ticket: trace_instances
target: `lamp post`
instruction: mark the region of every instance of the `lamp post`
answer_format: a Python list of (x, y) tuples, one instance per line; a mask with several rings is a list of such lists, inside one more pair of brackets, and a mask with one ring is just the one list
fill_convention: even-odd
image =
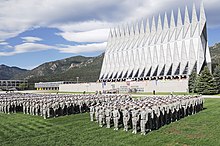
[(78, 83), (79, 77), (76, 77), (77, 81), (77, 85)]

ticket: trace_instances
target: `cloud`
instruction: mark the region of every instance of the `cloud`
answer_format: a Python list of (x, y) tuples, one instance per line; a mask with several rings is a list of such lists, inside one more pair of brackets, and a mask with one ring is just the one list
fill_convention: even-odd
[[(166, 11), (170, 12), (171, 9), (176, 9), (185, 5), (185, 4), (190, 5), (194, 2), (198, 4), (201, 0), (184, 1), (168, 0), (125, 0), (121, 1), (115, 0), (104, 0), (106, 1), (98, 0), (65, 0), (65, 2), (62, 0), (48, 0), (44, 1), (34, 0), (5, 0), (0, 2), (0, 39), (4, 40), (8, 38), (14, 37), (20, 33), (37, 26), (46, 27), (55, 27), (59, 29), (64, 32), (76, 32), (76, 30), (82, 30), (87, 31), (99, 29), (105, 29), (113, 25), (120, 23), (130, 22), (143, 17), (145, 18)], [(220, 0), (204, 0), (207, 11), (208, 20), (209, 26), (220, 26), (220, 19), (218, 19), (218, 15), (220, 12), (220, 10), (216, 4)]]
[[(187, 5), (191, 8), (193, 2), (195, 2), (198, 10), (201, 0), (182, 1), (172, 0), (125, 0), (121, 1), (117, 0), (73, 0), (55, 0), (57, 1), (51, 0), (42, 1), (36, 0), (5, 0), (0, 2), (0, 41), (1, 39), (0, 45), (7, 46), (10, 50), (0, 52), (0, 56), (8, 56), (26, 52), (41, 51), (49, 49), (56, 49), (64, 53), (79, 53), (97, 51), (104, 51), (110, 27), (118, 26), (118, 24), (123, 24), (133, 22), (142, 18), (146, 19), (147, 17), (151, 18), (153, 15), (158, 16), (159, 13), (163, 14), (166, 10), (170, 15), (171, 10), (177, 11), (178, 6), (184, 13), (184, 6)], [(58, 28), (61, 32), (56, 35), (63, 37), (67, 41), (83, 43), (85, 45), (79, 45), (73, 46), (69, 45), (59, 46), (49, 46), (44, 44), (40, 44), (41, 38), (28, 36), (26, 37), (22, 37), (23, 43), (13, 47), (5, 41), (4, 41), (30, 29), (38, 27)], [(220, 10), (216, 4), (220, 0), (204, 0), (208, 21), (208, 27), (220, 27), (220, 21), (219, 16)]]
[(102, 42), (106, 41), (108, 37), (109, 29), (96, 29), (96, 30), (81, 32), (67, 32), (59, 33), (58, 35), (62, 36), (65, 39), (69, 41), (80, 42)]
[(62, 53), (75, 53), (73, 54), (87, 53), (91, 52), (104, 51), (107, 44), (108, 43), (105, 42), (101, 43), (96, 43), (81, 45), (72, 46), (70, 45), (60, 45), (60, 47), (56, 48)]
[(22, 41), (26, 43), (31, 43), (35, 42), (42, 41), (42, 39), (38, 37), (20, 37), (24, 40)]
[(21, 44), (14, 46), (13, 51), (7, 52), (0, 52), (0, 56), (10, 56), (22, 53), (31, 52), (41, 51), (51, 49), (55, 49), (56, 47), (43, 44), (31, 43), (25, 43)]

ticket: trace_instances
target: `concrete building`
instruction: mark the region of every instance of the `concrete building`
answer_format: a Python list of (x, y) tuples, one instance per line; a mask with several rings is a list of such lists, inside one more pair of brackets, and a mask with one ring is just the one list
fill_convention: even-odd
[[(28, 81), (26, 80), (0, 80), (0, 89), (4, 90), (8, 90), (14, 88), (15, 89), (19, 89), (28, 85)], [(23, 84), (22, 87), (19, 85)]]
[(64, 84), (72, 84), (75, 82), (69, 81), (59, 81), (57, 82), (43, 82), (35, 83), (35, 89), (38, 90), (59, 90), (59, 85)]
[(99, 83), (78, 84), (66, 85), (60, 85), (60, 91), (74, 91), (72, 92), (86, 91), (90, 92), (116, 89), (122, 92), (126, 92), (131, 88), (136, 88), (140, 92), (152, 92), (154, 89), (157, 92), (188, 92), (188, 78), (194, 69), (198, 75), (206, 64), (211, 72), (211, 60), (207, 37), (207, 25), (204, 7), (202, 3), (199, 10), (199, 19), (197, 16), (197, 11), (195, 5), (193, 5), (191, 17), (190, 19), (188, 9), (186, 6), (184, 13), (184, 19), (182, 19), (183, 13), (179, 8), (177, 14), (174, 15), (174, 10), (169, 18), (165, 12), (163, 22), (160, 15), (157, 17), (157, 21), (153, 16), (150, 26), (150, 19), (140, 21), (135, 24), (123, 26), (110, 30), (109, 37), (99, 79)]

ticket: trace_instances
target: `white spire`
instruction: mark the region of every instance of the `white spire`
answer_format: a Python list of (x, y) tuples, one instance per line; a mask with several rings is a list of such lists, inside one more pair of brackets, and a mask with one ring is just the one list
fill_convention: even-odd
[(121, 37), (121, 33), (120, 26), (118, 24), (117, 33), (117, 37)]
[(187, 6), (186, 5), (185, 12), (184, 25), (189, 24), (190, 24), (190, 22), (188, 10)]
[(125, 35), (125, 30), (124, 25), (121, 25), (120, 29), (121, 35), (121, 37), (124, 37)]
[(169, 27), (167, 15), (166, 11), (164, 17), (164, 30), (167, 30)]
[(182, 26), (182, 18), (180, 8), (178, 8), (178, 13), (177, 26), (178, 27)]
[(111, 28), (110, 27), (109, 35), (108, 39), (111, 39), (113, 36)]
[(147, 17), (146, 24), (146, 29), (145, 27), (146, 33), (150, 33), (150, 28), (149, 19)]
[(142, 18), (141, 23), (140, 30), (140, 34), (144, 34), (145, 33), (144, 28), (144, 22)]
[(195, 3), (193, 4), (192, 15), (192, 23), (197, 23), (198, 21), (196, 10)]
[(139, 35), (140, 33), (138, 21), (137, 20), (135, 27), (135, 35)]
[(174, 13), (172, 9), (171, 15), (170, 26), (170, 27), (172, 30), (175, 26), (175, 22)]
[(130, 25), (126, 24), (126, 28), (125, 33), (126, 36), (130, 36), (130, 31), (129, 26)]
[(113, 38), (116, 38), (117, 37), (117, 33), (115, 28), (114, 27), (113, 34)]
[(135, 34), (134, 31), (134, 23), (132, 23), (132, 25), (130, 29), (130, 36), (133, 36)]
[(204, 6), (203, 2), (201, 2), (200, 11), (200, 20), (199, 20), (202, 26), (204, 26), (206, 22), (206, 17), (205, 13)]
[(157, 31), (160, 31), (158, 32), (162, 31), (163, 27), (162, 29), (162, 25), (160, 13), (158, 19)]
[(156, 33), (156, 26), (155, 21), (155, 17), (153, 15), (152, 22), (151, 31), (152, 33)]

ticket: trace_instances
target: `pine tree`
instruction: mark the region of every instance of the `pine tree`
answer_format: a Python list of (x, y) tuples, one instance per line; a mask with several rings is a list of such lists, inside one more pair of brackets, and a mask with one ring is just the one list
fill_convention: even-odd
[(220, 93), (220, 65), (216, 66), (216, 67), (213, 74), (214, 78), (215, 78), (218, 89), (218, 93)]
[(189, 89), (189, 93), (195, 93), (196, 91), (196, 84), (197, 74), (195, 70), (193, 71), (192, 71), (191, 75), (189, 77), (188, 87)]
[(201, 73), (199, 77), (198, 76), (197, 90), (199, 94), (206, 94), (204, 95), (216, 94), (218, 93), (216, 81), (212, 74), (210, 72), (208, 68), (209, 67), (205, 67), (203, 71)]

